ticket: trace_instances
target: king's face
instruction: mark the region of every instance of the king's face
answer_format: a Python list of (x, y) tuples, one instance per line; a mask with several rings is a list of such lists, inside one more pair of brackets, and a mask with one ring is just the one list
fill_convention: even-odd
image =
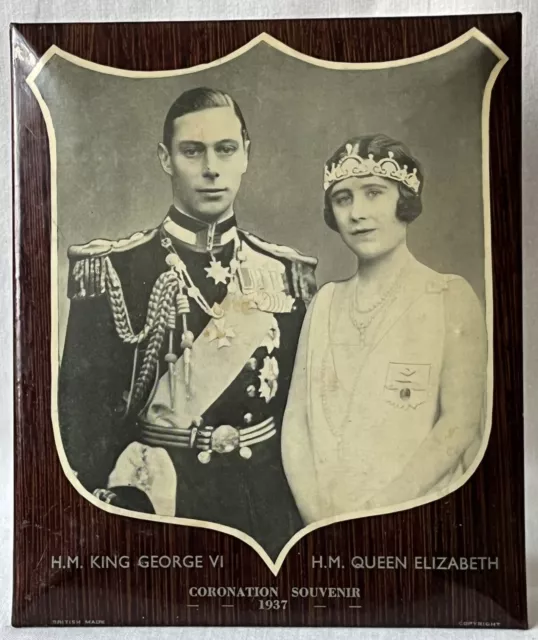
[(220, 218), (231, 209), (248, 163), (248, 148), (243, 140), (240, 121), (232, 108), (218, 107), (191, 113), (174, 120), (174, 130), (169, 150), (161, 145), (161, 160), (164, 169), (172, 178), (174, 201), (184, 212), (199, 218), (208, 220)]
[(407, 224), (399, 220), (396, 215), (397, 205), (399, 198), (399, 190), (396, 181), (374, 176), (350, 177), (335, 184), (330, 194), (330, 201), (338, 229), (343, 240), (358, 258), (364, 260), (374, 259), (392, 251), (406, 240)]

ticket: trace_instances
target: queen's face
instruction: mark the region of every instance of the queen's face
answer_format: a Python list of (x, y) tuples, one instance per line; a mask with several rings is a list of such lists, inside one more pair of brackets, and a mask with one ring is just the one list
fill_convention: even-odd
[(339, 233), (346, 244), (360, 260), (372, 260), (387, 254), (406, 242), (407, 223), (400, 221), (396, 215), (397, 205), (400, 195), (397, 183), (392, 180), (374, 176), (351, 177), (334, 184), (329, 197)]

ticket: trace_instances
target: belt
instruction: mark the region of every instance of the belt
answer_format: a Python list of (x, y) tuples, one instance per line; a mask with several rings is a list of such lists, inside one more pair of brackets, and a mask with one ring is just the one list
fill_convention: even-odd
[(193, 426), (187, 429), (157, 425), (144, 421), (140, 421), (142, 439), (147, 445), (176, 448), (199, 449), (198, 460), (203, 464), (209, 463), (213, 453), (222, 454), (230, 453), (238, 449), (241, 457), (248, 459), (252, 456), (251, 446), (264, 442), (276, 434), (275, 420), (272, 416), (258, 424), (240, 428), (225, 424), (216, 427), (210, 426), (199, 427)]

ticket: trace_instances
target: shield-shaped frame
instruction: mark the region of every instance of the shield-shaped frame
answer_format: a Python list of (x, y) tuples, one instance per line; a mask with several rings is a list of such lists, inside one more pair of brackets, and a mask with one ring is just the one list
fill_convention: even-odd
[[(492, 40), (476, 27), (444, 45), (408, 58), (374, 63), (329, 61), (301, 53), (264, 31), (230, 54), (200, 65), (166, 71), (132, 71), (98, 64), (72, 54), (53, 44), (39, 60), (22, 40), (14, 44), (14, 57), (29, 71), (26, 81), (39, 105), (46, 126), (50, 157), (50, 190), (51, 196), (50, 255), (51, 295), (50, 390), (51, 418), (55, 445), (64, 474), (76, 490), (95, 507), (118, 516), (218, 531), (236, 537), (255, 551), (274, 576), (278, 576), (290, 552), (302, 538), (330, 525), (409, 510), (443, 499), (468, 483), (480, 465), (490, 442), (494, 394), (494, 290), (491, 227), (490, 106), (495, 83), (508, 58)], [(464, 473), (441, 489), (395, 506), (353, 511), (321, 519), (304, 526), (289, 539), (276, 557), (271, 557), (256, 539), (239, 530), (214, 522), (164, 515), (153, 515), (115, 507), (99, 499), (82, 485), (68, 463), (58, 421), (58, 377), (67, 311), (66, 291), (68, 272), (64, 256), (70, 237), (78, 237), (66, 222), (69, 212), (62, 212), (62, 202), (67, 202), (67, 183), (74, 181), (80, 186), (80, 175), (71, 176), (69, 163), (60, 153), (73, 143), (73, 129), (59, 117), (70, 88), (63, 96), (59, 71), (80, 79), (80, 86), (89, 88), (83, 99), (104, 103), (95, 107), (96, 114), (119, 87), (132, 97), (129, 87), (147, 82), (155, 95), (169, 95), (173, 81), (183, 88), (219, 83), (241, 99), (250, 96), (251, 128), (266, 131), (275, 120), (274, 105), (282, 103), (282, 97), (304, 96), (291, 119), (297, 125), (299, 112), (307, 123), (297, 135), (307, 137), (303, 147), (285, 147), (285, 152), (294, 159), (282, 170), (260, 153), (250, 182), (264, 181), (264, 160), (276, 175), (268, 179), (267, 193), (280, 193), (273, 207), (280, 209), (283, 195), (295, 189), (293, 172), (314, 178), (318, 171), (320, 190), (323, 164), (329, 150), (347, 136), (358, 116), (360, 130), (387, 129), (398, 134), (415, 130), (412, 146), (427, 149), (427, 122), (420, 123), (417, 94), (426, 101), (438, 100), (423, 119), (441, 112), (455, 87), (468, 93), (472, 108), (461, 104), (446, 108), (450, 118), (469, 132), (463, 120), (473, 120), (475, 147), (462, 132), (454, 150), (431, 146), (426, 156), (433, 166), (429, 180), (458, 181), (472, 167), (474, 182), (473, 204), (469, 206), (469, 218), (479, 205), (480, 219), (473, 222), (481, 227), (480, 242), (472, 246), (479, 256), (463, 265), (482, 304), (487, 328), (487, 379), (483, 429), (479, 447)], [(112, 175), (119, 158), (99, 157), (97, 163), (103, 166), (88, 181), (109, 193), (102, 183), (104, 174)], [(280, 99), (271, 104), (269, 96), (277, 94), (277, 76), (297, 79), (299, 87), (293, 92), (282, 91)], [(299, 249), (315, 254), (321, 241), (302, 229), (295, 231), (295, 238), (306, 240)], [(347, 262), (320, 271), (322, 282), (334, 280), (348, 268)], [(77, 145), (89, 144), (96, 119), (88, 116), (89, 136), (81, 133)], [(305, 96), (326, 97), (325, 105), (318, 101), (308, 114)], [(106, 224), (107, 233), (121, 235), (125, 228), (113, 221)], [(350, 95), (364, 96), (369, 89), (375, 97), (349, 105)], [(257, 218), (264, 238), (275, 228)], [(268, 238), (283, 243), (290, 231), (285, 225), (281, 236)], [(337, 91), (352, 85), (354, 89), (339, 101)], [(453, 247), (445, 220), (439, 227)], [(441, 156), (451, 157), (453, 176)], [(432, 237), (432, 229), (425, 226), (422, 238)], [(306, 165), (306, 156), (317, 157), (319, 162)], [(382, 95), (392, 105), (389, 109), (379, 102)], [(423, 254), (429, 257), (438, 250), (431, 246)], [(285, 222), (285, 216), (279, 213), (275, 227)], [(92, 197), (82, 194), (81, 202), (87, 205)], [(256, 200), (250, 191), (245, 199), (250, 204)], [(440, 187), (428, 204), (444, 192)], [(300, 200), (290, 196), (296, 210)], [(326, 87), (316, 95), (313, 87)], [(62, 129), (70, 131), (61, 141)], [(98, 87), (99, 94), (91, 95), (93, 87)], [(456, 224), (462, 224), (462, 217), (455, 216)], [(286, 117), (285, 105), (281, 116)]]

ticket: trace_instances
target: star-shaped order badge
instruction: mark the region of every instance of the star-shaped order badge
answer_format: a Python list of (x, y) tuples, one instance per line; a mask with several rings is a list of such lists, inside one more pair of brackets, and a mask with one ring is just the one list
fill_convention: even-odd
[(211, 258), (210, 266), (205, 268), (206, 273), (208, 278), (213, 278), (215, 284), (223, 283), (226, 284), (227, 280), (229, 280), (231, 276), (229, 268), (222, 266), (221, 262)]
[(274, 349), (280, 347), (280, 332), (278, 323), (275, 317), (272, 315), (271, 327), (260, 345), (261, 347), (265, 346), (267, 349), (267, 351), (270, 355)]
[(224, 318), (216, 319), (218, 318), (213, 318), (209, 324), (208, 329), (208, 338), (211, 342), (216, 340), (218, 349), (231, 346), (231, 339), (237, 336), (233, 328), (226, 326), (226, 319)]
[(263, 361), (263, 365), (259, 373), (260, 385), (259, 394), (267, 403), (276, 395), (278, 388), (278, 379), (279, 371), (278, 362), (275, 357), (266, 356)]

